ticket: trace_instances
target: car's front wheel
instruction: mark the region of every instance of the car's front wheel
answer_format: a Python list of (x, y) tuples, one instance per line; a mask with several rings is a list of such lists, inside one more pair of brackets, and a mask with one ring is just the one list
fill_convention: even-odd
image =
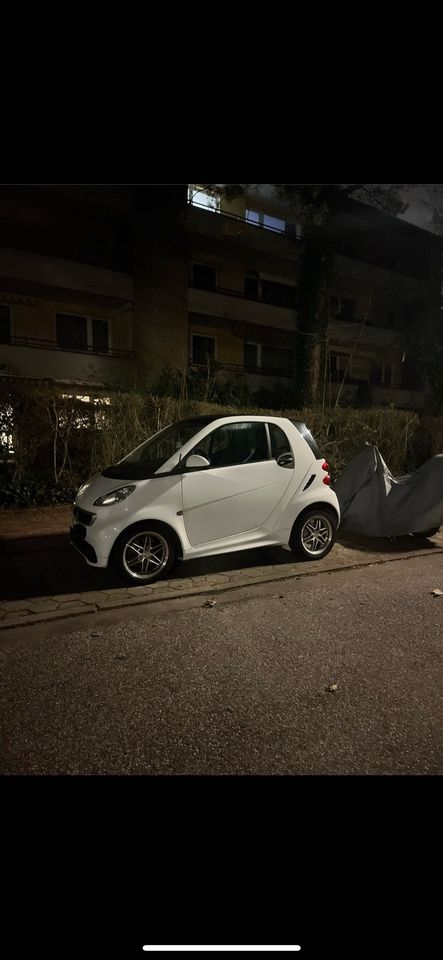
[(171, 570), (175, 564), (177, 557), (176, 545), (172, 533), (160, 523), (148, 521), (124, 532), (118, 539), (113, 551), (113, 563), (118, 572), (134, 584), (150, 583), (166, 576)]
[(306, 512), (295, 522), (289, 544), (293, 553), (307, 560), (315, 560), (320, 559), (327, 555), (335, 542), (337, 522), (332, 513), (320, 508), (313, 508)]

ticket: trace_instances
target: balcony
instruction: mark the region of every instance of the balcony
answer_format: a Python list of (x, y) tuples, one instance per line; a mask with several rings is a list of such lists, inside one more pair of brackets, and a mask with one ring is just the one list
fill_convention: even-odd
[(35, 290), (37, 295), (45, 295), (45, 290), (70, 291), (105, 298), (117, 302), (132, 302), (134, 298), (134, 287), (133, 278), (131, 274), (108, 268), (93, 266), (77, 261), (37, 254), (31, 252), (0, 247), (2, 269), (2, 277), (6, 278), (19, 288), (20, 292)]
[(217, 317), (286, 330), (293, 331), (296, 324), (296, 310), (266, 303), (261, 300), (250, 299), (241, 291), (234, 291), (218, 288), (211, 290), (204, 290), (189, 284), (188, 307), (190, 312), (218, 318)]
[(303, 248), (303, 240), (285, 231), (274, 230), (248, 221), (243, 217), (218, 211), (213, 211), (188, 203), (187, 210), (187, 221), (190, 232), (196, 234), (255, 250), (259, 254), (263, 253), (289, 260), (297, 261)]
[(105, 353), (99, 353), (90, 348), (86, 350), (64, 349), (58, 346), (55, 342), (41, 339), (11, 336), (7, 341), (1, 344), (0, 374), (36, 379), (52, 379), (60, 381), (74, 381), (96, 383), (107, 383), (112, 382), (124, 384), (130, 382), (133, 377), (134, 363), (134, 355), (132, 351), (111, 350)]
[[(211, 361), (210, 367), (213, 374), (225, 372), (230, 375), (241, 375), (246, 374), (261, 377), (283, 377), (289, 379), (293, 378), (294, 374), (294, 370), (284, 369), (280, 367), (267, 367), (265, 366), (259, 367), (255, 365), (222, 363), (222, 361)], [(188, 363), (190, 368), (203, 371), (207, 371), (207, 364), (194, 361), (191, 359)]]
[[(346, 378), (341, 395), (341, 402), (346, 401), (352, 404), (356, 400), (359, 386), (364, 384), (370, 388), (372, 406), (393, 406), (400, 409), (419, 411), (425, 408), (425, 397), (424, 392), (417, 390), (411, 390), (384, 385), (380, 386), (367, 381)], [(331, 399), (333, 404), (338, 393), (342, 379), (342, 375), (331, 379)]]

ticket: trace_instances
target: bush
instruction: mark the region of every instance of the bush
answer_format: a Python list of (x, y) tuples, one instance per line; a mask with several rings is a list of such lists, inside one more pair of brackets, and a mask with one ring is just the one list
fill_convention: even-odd
[(334, 479), (344, 466), (366, 443), (377, 445), (394, 474), (400, 475), (418, 467), (431, 456), (443, 450), (443, 417), (419, 419), (415, 413), (388, 408), (355, 409), (350, 407), (326, 410), (316, 407), (300, 410), (283, 408), (262, 403), (250, 404), (241, 380), (234, 378), (218, 385), (215, 394), (219, 403), (184, 396), (182, 390), (179, 396), (118, 392), (96, 395), (87, 404), (77, 397), (63, 397), (53, 384), (15, 381), (9, 378), (7, 382), (0, 380), (0, 422), (12, 436), (13, 458), (3, 449), (3, 468), (5, 476), (0, 502), (1, 506), (25, 506), (35, 504), (69, 502), (82, 482), (118, 460), (158, 430), (184, 417), (209, 414), (226, 415), (242, 413), (281, 415), (306, 422), (331, 466)]
[(39, 482), (38, 480), (26, 479), (16, 483), (10, 480), (0, 486), (0, 508), (26, 507), (36, 505), (43, 505), (60, 504), (72, 502), (75, 498), (78, 486), (72, 487), (68, 485)]

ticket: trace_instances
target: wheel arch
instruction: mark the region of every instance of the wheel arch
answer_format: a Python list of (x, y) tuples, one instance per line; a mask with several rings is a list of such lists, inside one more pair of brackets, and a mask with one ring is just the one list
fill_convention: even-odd
[(291, 531), (290, 539), (292, 538), (296, 524), (298, 524), (304, 516), (313, 510), (317, 509), (321, 509), (322, 511), (330, 514), (336, 523), (337, 528), (339, 524), (339, 514), (333, 505), (324, 501), (315, 501), (312, 502), (302, 509), (295, 519), (292, 526)]
[(157, 528), (161, 528), (169, 533), (173, 539), (176, 549), (178, 558), (183, 560), (183, 546), (180, 538), (177, 532), (171, 525), (164, 521), (153, 518), (146, 518), (148, 519), (131, 523), (120, 532), (115, 539), (110, 552), (108, 562), (109, 566), (113, 563), (118, 545), (122, 538), (129, 533), (134, 533), (141, 530), (149, 524), (154, 524)]

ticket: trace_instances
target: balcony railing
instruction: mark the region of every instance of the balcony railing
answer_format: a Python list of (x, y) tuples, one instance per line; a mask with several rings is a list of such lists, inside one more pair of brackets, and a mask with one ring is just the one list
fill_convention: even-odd
[[(288, 304), (275, 303), (262, 297), (249, 295), (242, 291), (219, 287), (206, 287), (201, 284), (190, 280), (188, 285), (192, 288), (204, 291), (206, 293), (213, 293), (228, 296), (233, 298), (245, 300), (263, 304), (274, 307), (279, 307), (286, 310), (295, 310), (296, 308), (295, 296), (292, 304), (286, 303)], [(294, 286), (294, 292), (296, 289)]]
[[(251, 374), (269, 376), (276, 376), (290, 378), (294, 377), (294, 370), (263, 366), (259, 367), (255, 365), (247, 364), (239, 364), (224, 363), (220, 361), (211, 361), (210, 368), (212, 373), (225, 371), (230, 373), (239, 374)], [(207, 371), (208, 367), (207, 362), (201, 361), (197, 361), (190, 359), (188, 362), (189, 367), (195, 368)]]
[(210, 214), (229, 219), (235, 221), (243, 223), (255, 229), (282, 235), (293, 240), (298, 243), (304, 243), (304, 238), (297, 235), (286, 227), (286, 222), (284, 228), (279, 228), (253, 221), (245, 217), (220, 210), (221, 209), (210, 208), (206, 205), (188, 199), (187, 203), (189, 207), (193, 207), (200, 210), (204, 210)]
[(64, 346), (60, 346), (56, 342), (39, 338), (30, 338), (17, 336), (4, 337), (0, 339), (0, 343), (3, 345), (30, 347), (34, 349), (42, 349), (70, 353), (75, 353), (106, 357), (129, 360), (135, 359), (133, 351), (129, 351), (114, 349), (110, 349), (106, 351), (97, 350), (90, 346), (86, 348), (80, 348)]

